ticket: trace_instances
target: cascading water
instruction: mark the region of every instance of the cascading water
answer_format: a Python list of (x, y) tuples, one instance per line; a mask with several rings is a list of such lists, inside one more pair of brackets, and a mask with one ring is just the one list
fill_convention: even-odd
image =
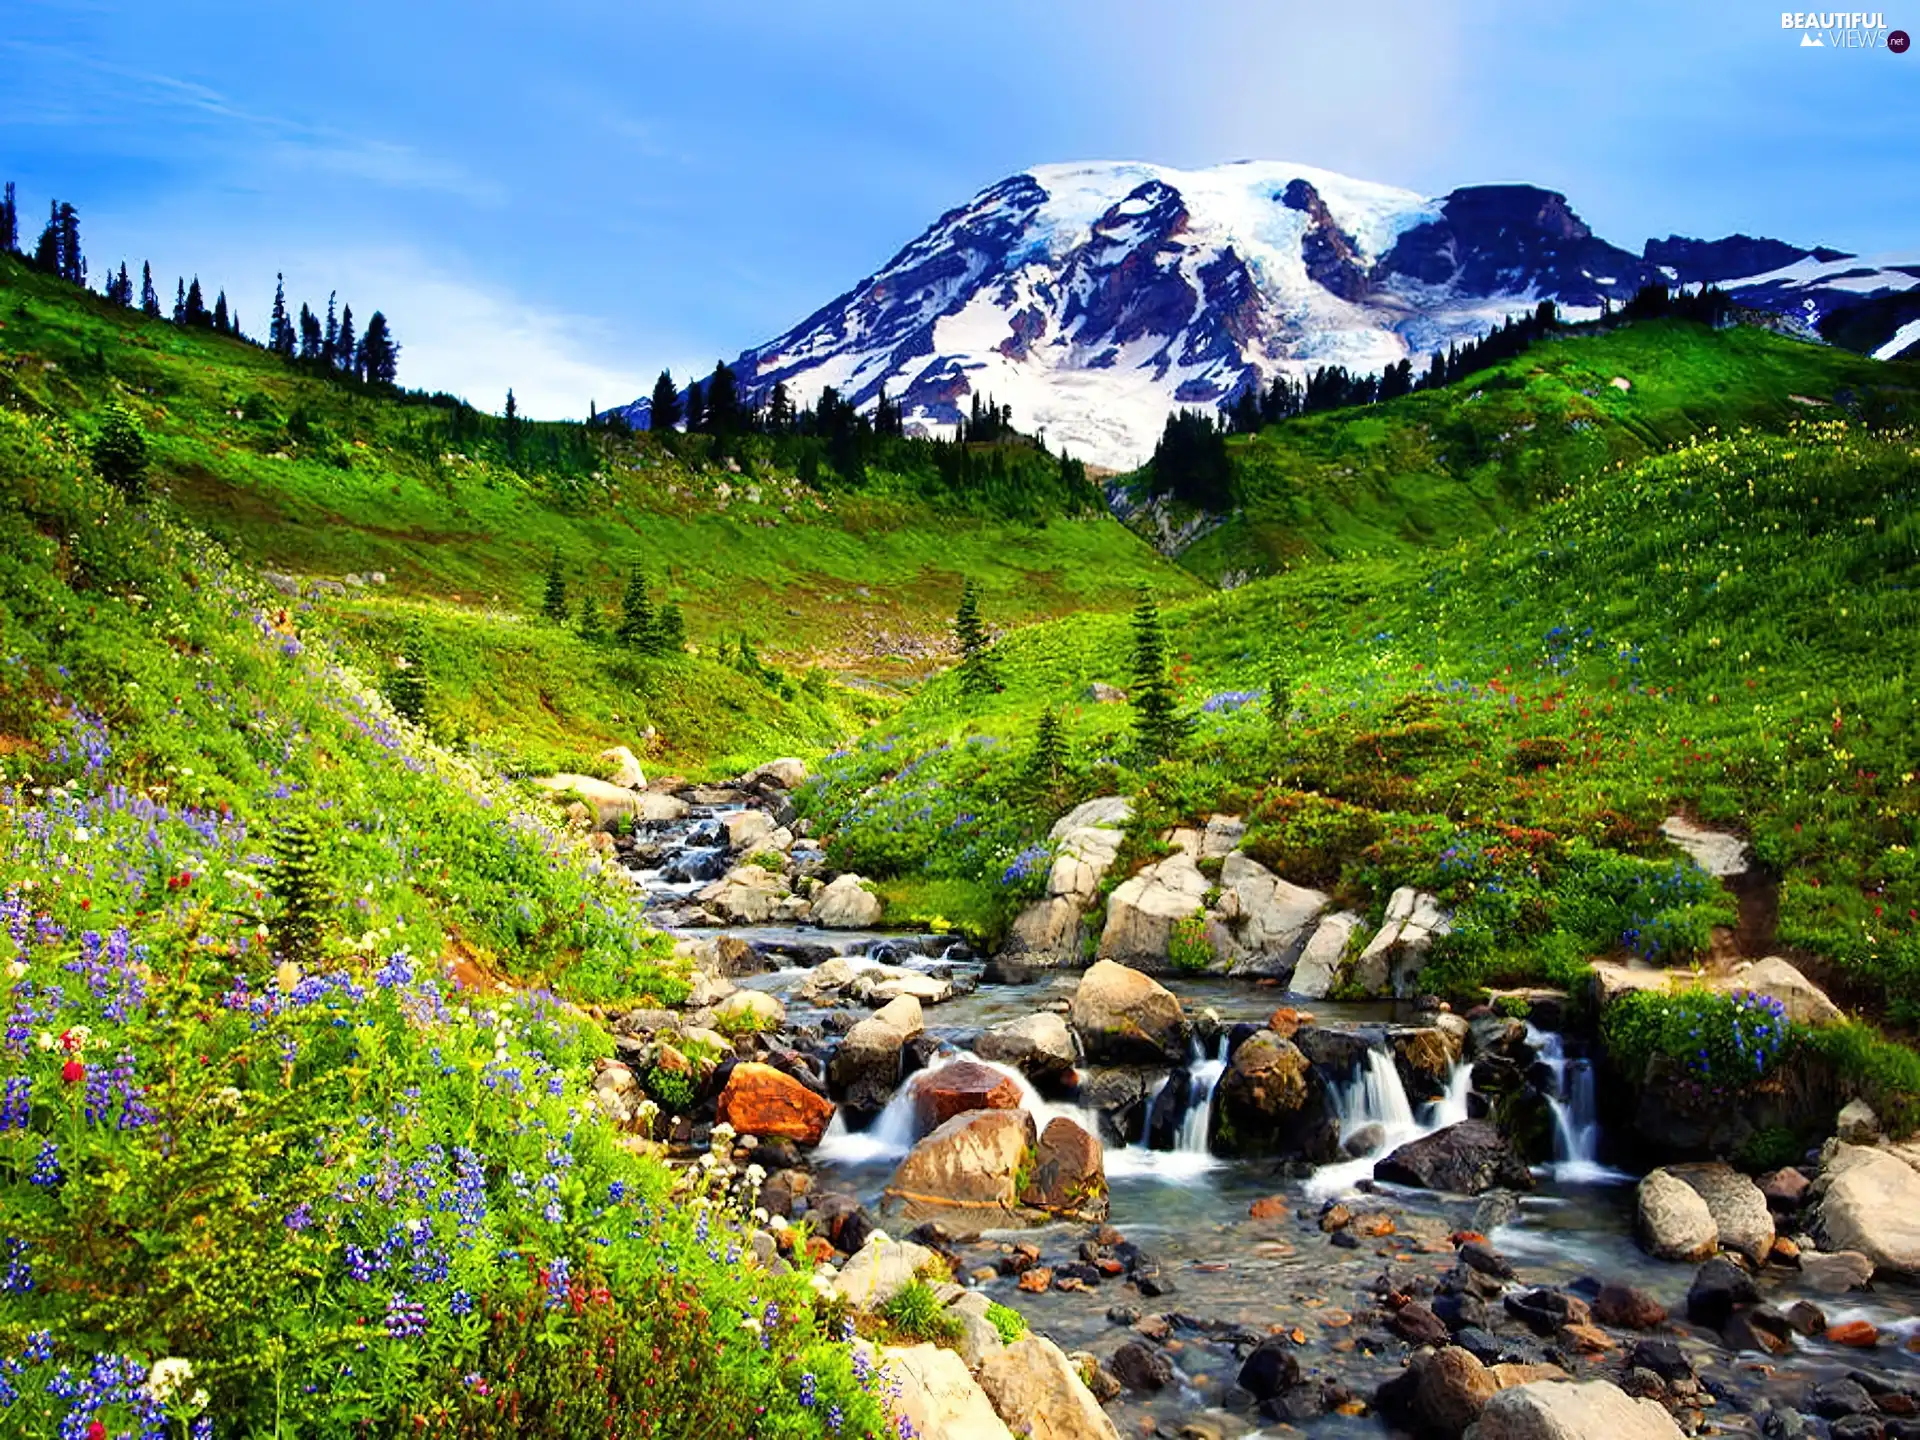
[(1567, 1183), (1603, 1183), (1631, 1178), (1598, 1163), (1600, 1128), (1592, 1066), (1586, 1057), (1568, 1057), (1562, 1035), (1528, 1026), (1527, 1039), (1552, 1077), (1552, 1091), (1547, 1097), (1555, 1125), (1555, 1159), (1552, 1169), (1555, 1179)]
[(964, 1062), (981, 1065), (1009, 1079), (1018, 1089), (1021, 1107), (1033, 1118), (1037, 1130), (1043, 1130), (1052, 1119), (1065, 1116), (1097, 1136), (1097, 1120), (1088, 1112), (1046, 1101), (1020, 1071), (957, 1048), (944, 1052), (935, 1063), (909, 1077), (892, 1096), (867, 1131), (853, 1131), (846, 1123), (844, 1109), (837, 1110), (814, 1153), (816, 1160), (832, 1164), (858, 1165), (897, 1161), (921, 1138), (916, 1099), (919, 1087), (948, 1066)]
[[(1209, 1126), (1213, 1094), (1227, 1066), (1225, 1034), (1216, 1037), (1209, 1053), (1195, 1045), (1183, 1078), (1184, 1109), (1174, 1124), (1165, 1127), (1152, 1120), (1164, 1097), (1175, 1091), (1172, 1075), (1148, 1102), (1149, 1132), (1170, 1131), (1168, 1148), (1153, 1148), (1146, 1136), (1141, 1143), (1107, 1151), (1104, 1159), (1108, 1178), (1144, 1178), (1180, 1183), (1215, 1169), (1220, 1163), (1210, 1150)], [(1093, 1116), (1082, 1122), (1097, 1135)]]
[(1374, 1164), (1400, 1146), (1468, 1118), (1468, 1099), (1472, 1086), (1470, 1066), (1456, 1065), (1441, 1096), (1424, 1107), (1424, 1114), (1417, 1116), (1390, 1051), (1375, 1045), (1352, 1078), (1336, 1090), (1335, 1108), (1343, 1150), (1355, 1141), (1364, 1140), (1362, 1152), (1346, 1160), (1318, 1167), (1306, 1185), (1307, 1194), (1318, 1199), (1346, 1193), (1373, 1175)]

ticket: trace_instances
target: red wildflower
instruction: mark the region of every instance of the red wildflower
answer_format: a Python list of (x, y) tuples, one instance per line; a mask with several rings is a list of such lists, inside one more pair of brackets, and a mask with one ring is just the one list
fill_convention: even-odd
[(84, 1080), (86, 1072), (85, 1064), (77, 1059), (68, 1059), (62, 1067), (61, 1074), (63, 1081), (70, 1084), (79, 1083)]

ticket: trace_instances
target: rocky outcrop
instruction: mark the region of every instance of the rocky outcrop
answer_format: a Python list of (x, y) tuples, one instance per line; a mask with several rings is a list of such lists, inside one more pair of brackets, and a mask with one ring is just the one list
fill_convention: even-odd
[(1370, 995), (1409, 998), (1417, 994), (1417, 981), (1435, 940), (1451, 932), (1451, 920), (1434, 896), (1403, 886), (1391, 894), (1383, 924), (1354, 963), (1353, 979), (1356, 985)]
[(920, 1140), (902, 1161), (886, 1187), (886, 1204), (914, 1221), (934, 1220), (972, 1231), (1020, 1220), (1019, 1186), (1021, 1169), (1034, 1143), (1033, 1120), (1022, 1110), (980, 1110), (957, 1115)]
[(1815, 1189), (1818, 1199), (1814, 1227), (1826, 1251), (1854, 1250), (1867, 1257), (1877, 1269), (1920, 1277), (1920, 1171), (1892, 1150), (1830, 1142)]
[(805, 1145), (817, 1144), (833, 1115), (834, 1105), (786, 1073), (762, 1063), (746, 1062), (734, 1066), (716, 1104), (717, 1118), (742, 1134), (790, 1139)]
[(1376, 1180), (1472, 1196), (1496, 1186), (1527, 1191), (1534, 1186), (1530, 1169), (1493, 1124), (1480, 1120), (1467, 1120), (1404, 1144), (1376, 1163), (1373, 1174)]
[(1729, 994), (1745, 992), (1775, 999), (1783, 1005), (1788, 1019), (1796, 1023), (1817, 1026), (1839, 1023), (1845, 1019), (1844, 1012), (1794, 965), (1782, 957), (1772, 956), (1736, 967), (1711, 979), (1710, 988)]
[(1175, 1063), (1185, 1061), (1191, 1027), (1176, 996), (1148, 975), (1109, 960), (1099, 960), (1083, 974), (1070, 1004), (1069, 1019), (1084, 1054), (1091, 1060), (1112, 1063)]
[(1775, 1236), (1773, 1218), (1764, 1194), (1750, 1178), (1728, 1165), (1716, 1162), (1670, 1166), (1668, 1172), (1696, 1191), (1707, 1205), (1719, 1247), (1741, 1254), (1756, 1268), (1765, 1263), (1773, 1248)]
[(871, 891), (858, 875), (847, 873), (839, 876), (813, 898), (812, 919), (824, 928), (856, 930), (873, 928), (880, 923), (884, 908), (880, 897)]
[(974, 1044), (975, 1052), (985, 1059), (1017, 1068), (1031, 1079), (1042, 1082), (1062, 1079), (1072, 1072), (1075, 1062), (1074, 1041), (1066, 1022), (1057, 1014), (1043, 1012), (996, 1024), (981, 1034)]
[(1609, 1382), (1542, 1381), (1501, 1390), (1488, 1401), (1475, 1425), (1466, 1432), (1468, 1440), (1607, 1440), (1683, 1440), (1683, 1433), (1666, 1410), (1655, 1401), (1633, 1398)]
[(913, 1435), (930, 1437), (963, 1436), (979, 1440), (1012, 1440), (1012, 1435), (957, 1353), (928, 1343), (907, 1347), (886, 1347), (880, 1361), (899, 1384), (891, 1408), (894, 1415), (911, 1421)]
[(1657, 1258), (1674, 1261), (1699, 1261), (1711, 1256), (1719, 1246), (1718, 1230), (1704, 1196), (1692, 1186), (1666, 1170), (1657, 1168), (1641, 1180), (1636, 1197), (1636, 1230), (1642, 1247)]
[(977, 1061), (958, 1060), (917, 1075), (913, 1096), (917, 1121), (922, 1131), (933, 1131), (954, 1116), (977, 1110), (1015, 1110), (1021, 1106), (1021, 1091), (1015, 1081), (1000, 1071)]
[(1221, 1148), (1235, 1153), (1288, 1155), (1311, 1159), (1329, 1158), (1337, 1135), (1309, 1059), (1297, 1045), (1269, 1030), (1260, 1030), (1239, 1045), (1218, 1085), (1218, 1138)]
[(1161, 970), (1167, 968), (1170, 946), (1178, 926), (1203, 913), (1210, 883), (1191, 854), (1180, 851), (1123, 880), (1110, 896), (1098, 951), (1100, 958), (1146, 969)]
[(858, 1310), (875, 1313), (930, 1266), (937, 1266), (941, 1259), (934, 1250), (909, 1241), (895, 1241), (880, 1233), (872, 1233), (833, 1280), (834, 1291), (848, 1300)]
[(645, 790), (647, 783), (640, 762), (631, 749), (625, 746), (614, 746), (600, 752), (596, 759), (601, 764), (607, 767), (609, 772), (607, 778), (609, 783), (628, 790)]
[(898, 998), (909, 997), (921, 1005), (938, 1004), (956, 993), (951, 980), (901, 966), (882, 965), (846, 956), (836, 956), (817, 965), (793, 990), (797, 999), (816, 1004), (840, 995), (882, 1008)]
[(533, 784), (561, 799), (574, 795), (588, 806), (596, 828), (606, 830), (622, 819), (636, 822), (672, 821), (682, 818), (688, 813), (688, 805), (671, 795), (640, 791), (595, 777), (569, 773), (563, 773), (536, 779)]
[[(1216, 948), (1223, 952), (1231, 975), (1258, 978), (1285, 978), (1293, 972), (1303, 949), (1329, 903), (1325, 893), (1289, 883), (1244, 854), (1237, 851), (1224, 855), (1219, 883), (1221, 893), (1214, 909), (1224, 931)], [(1201, 848), (1204, 857), (1217, 835), (1211, 822)]]
[(1054, 849), (1046, 896), (1021, 913), (1012, 928), (1004, 951), (1037, 964), (1075, 963), (1080, 957), (1080, 937), (1084, 918), (1116, 856), (1133, 811), (1129, 799), (1110, 795), (1083, 802), (1054, 824), (1048, 838)]
[(808, 767), (803, 760), (792, 757), (782, 757), (764, 763), (744, 777), (744, 783), (751, 786), (766, 785), (781, 790), (793, 790), (799, 788), (808, 779)]
[(1697, 825), (1682, 815), (1676, 814), (1666, 818), (1659, 827), (1662, 834), (1678, 848), (1688, 855), (1700, 869), (1717, 878), (1730, 878), (1745, 874), (1749, 867), (1747, 846), (1738, 836)]
[(784, 877), (777, 872), (749, 864), (735, 867), (719, 880), (701, 890), (696, 897), (699, 903), (729, 924), (763, 924), (770, 920), (790, 893)]
[(900, 1083), (902, 1072), (901, 1052), (909, 1036), (902, 1029), (877, 1015), (859, 1021), (847, 1032), (829, 1067), (831, 1085), (849, 1109), (870, 1114), (882, 1110)]
[(1342, 911), (1321, 919), (1303, 948), (1287, 986), (1292, 993), (1311, 999), (1325, 999), (1340, 979), (1346, 953), (1352, 939), (1365, 923), (1362, 917), (1350, 911)]
[(977, 1380), (1001, 1418), (1030, 1440), (1119, 1440), (1118, 1432), (1058, 1345), (1043, 1336), (1032, 1333), (982, 1361)]
[(1081, 1126), (1063, 1116), (1052, 1119), (1038, 1138), (1019, 1199), (1024, 1205), (1058, 1217), (1090, 1223), (1100, 1223), (1107, 1219), (1109, 1204), (1102, 1143)]

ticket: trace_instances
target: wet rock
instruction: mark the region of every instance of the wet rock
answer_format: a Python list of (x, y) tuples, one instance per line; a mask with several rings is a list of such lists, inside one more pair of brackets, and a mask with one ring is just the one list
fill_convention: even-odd
[(998, 1414), (1011, 1427), (1035, 1440), (1118, 1440), (1118, 1432), (1068, 1357), (1050, 1339), (1032, 1333), (986, 1358), (980, 1366), (977, 1380)]
[(1695, 1275), (1687, 1296), (1687, 1316), (1690, 1322), (1718, 1330), (1725, 1326), (1736, 1308), (1757, 1304), (1760, 1296), (1751, 1276), (1734, 1261), (1724, 1256), (1715, 1256), (1702, 1265)]
[(1037, 1082), (1058, 1081), (1072, 1072), (1075, 1062), (1074, 1041), (1066, 1023), (1057, 1013), (1041, 1012), (994, 1025), (978, 1037), (973, 1048), (982, 1058), (1015, 1067)]
[(1496, 1380), (1482, 1361), (1460, 1346), (1446, 1346), (1417, 1365), (1410, 1416), (1421, 1429), (1449, 1436), (1457, 1435), (1476, 1420), (1499, 1388)]
[(1792, 1167), (1784, 1167), (1759, 1178), (1758, 1184), (1770, 1207), (1776, 1211), (1790, 1211), (1798, 1209), (1807, 1196), (1812, 1182), (1799, 1170)]
[(1784, 1355), (1792, 1349), (1794, 1327), (1784, 1314), (1768, 1306), (1758, 1306), (1733, 1312), (1722, 1331), (1722, 1339), (1729, 1349), (1737, 1351), (1752, 1351), (1773, 1355)]
[(880, 924), (884, 908), (881, 900), (858, 875), (849, 872), (839, 876), (814, 898), (811, 918), (824, 928), (853, 930), (870, 929)]
[(1855, 1319), (1832, 1326), (1825, 1331), (1825, 1337), (1829, 1342), (1851, 1348), (1872, 1348), (1879, 1343), (1880, 1335), (1876, 1327), (1868, 1321)]
[(1403, 886), (1390, 896), (1383, 925), (1354, 963), (1353, 982), (1368, 994), (1410, 998), (1418, 993), (1418, 977), (1426, 962), (1434, 940), (1451, 932), (1451, 920), (1434, 896)]
[(769, 1065), (746, 1061), (734, 1066), (720, 1094), (716, 1107), (717, 1119), (733, 1126), (738, 1134), (784, 1137), (809, 1146), (817, 1144), (834, 1112), (834, 1105), (789, 1075)]
[(1478, 1296), (1470, 1292), (1436, 1295), (1430, 1306), (1452, 1332), (1483, 1329), (1493, 1322), (1486, 1303)]
[(932, 1131), (957, 1115), (979, 1110), (1018, 1110), (1021, 1104), (1021, 1092), (1015, 1081), (1000, 1071), (979, 1062), (962, 1060), (943, 1065), (918, 1077), (913, 1094), (916, 1117), (922, 1132)]
[(1552, 1289), (1537, 1288), (1505, 1295), (1503, 1303), (1506, 1311), (1541, 1336), (1552, 1336), (1564, 1325), (1585, 1325), (1591, 1322), (1591, 1311), (1585, 1301)]
[(1312, 1063), (1336, 1077), (1350, 1076), (1366, 1064), (1373, 1042), (1368, 1034), (1303, 1023), (1293, 1034), (1292, 1041)]
[(1376, 1180), (1473, 1196), (1498, 1185), (1523, 1191), (1534, 1187), (1531, 1171), (1494, 1126), (1484, 1121), (1467, 1120), (1401, 1146), (1374, 1166)]
[(1555, 1333), (1555, 1341), (1562, 1350), (1573, 1354), (1593, 1356), (1607, 1353), (1615, 1348), (1615, 1341), (1604, 1330), (1589, 1324), (1568, 1324), (1560, 1327)]
[(1761, 1434), (1768, 1440), (1804, 1440), (1809, 1433), (1805, 1419), (1794, 1408), (1783, 1406), (1774, 1406), (1765, 1412), (1760, 1421)]
[(1236, 1049), (1219, 1084), (1220, 1127), (1225, 1145), (1240, 1154), (1298, 1150), (1303, 1116), (1310, 1101), (1310, 1062), (1294, 1043), (1263, 1029)]
[(1100, 960), (1083, 973), (1069, 1007), (1069, 1020), (1088, 1059), (1113, 1063), (1185, 1063), (1190, 1026), (1177, 997), (1149, 976), (1109, 960)]
[[(1282, 978), (1292, 973), (1297, 958), (1329, 901), (1323, 892), (1291, 884), (1241, 852), (1225, 853), (1219, 880), (1219, 911), (1232, 916), (1223, 945), (1230, 963), (1229, 973), (1237, 976)], [(1215, 842), (1214, 827), (1209, 826), (1208, 841)]]
[(777, 1030), (786, 1022), (785, 1008), (779, 998), (767, 992), (749, 989), (739, 989), (730, 994), (714, 1007), (714, 1016), (750, 1025), (761, 1032)]
[(1174, 1362), (1162, 1348), (1144, 1340), (1134, 1340), (1123, 1344), (1109, 1359), (1108, 1366), (1126, 1388), (1135, 1392), (1156, 1393), (1174, 1382), (1175, 1376)]
[(894, 1414), (911, 1420), (914, 1434), (928, 1436), (964, 1435), (982, 1440), (1012, 1440), (1011, 1434), (957, 1353), (928, 1343), (907, 1347), (888, 1347), (881, 1353), (898, 1383), (898, 1393), (890, 1408)]
[(1353, 936), (1365, 923), (1363, 917), (1345, 910), (1320, 919), (1300, 953), (1287, 986), (1291, 993), (1310, 999), (1324, 999), (1330, 994), (1339, 978), (1346, 952)]
[(1023, 1204), (1059, 1217), (1091, 1222), (1106, 1220), (1109, 1202), (1101, 1141), (1064, 1116), (1051, 1119), (1035, 1146), (1027, 1183), (1019, 1197)]
[(1645, 1440), (1681, 1440), (1683, 1433), (1666, 1410), (1654, 1401), (1633, 1398), (1605, 1380), (1576, 1383), (1561, 1381), (1536, 1381), (1499, 1391), (1487, 1402), (1473, 1433), (1477, 1440)]
[(1670, 1339), (1644, 1339), (1635, 1343), (1627, 1359), (1628, 1368), (1646, 1370), (1656, 1375), (1666, 1384), (1691, 1383), (1695, 1380), (1695, 1372), (1684, 1351), (1678, 1343)]
[(1811, 1302), (1802, 1300), (1792, 1303), (1785, 1312), (1788, 1321), (1797, 1333), (1809, 1337), (1823, 1333), (1828, 1327), (1827, 1317), (1822, 1309)]
[(1270, 1336), (1260, 1342), (1247, 1357), (1238, 1374), (1237, 1383), (1254, 1397), (1256, 1402), (1264, 1401), (1299, 1384), (1301, 1379), (1300, 1365), (1289, 1342), (1280, 1336)]
[(1590, 1304), (1594, 1318), (1603, 1324), (1618, 1328), (1644, 1331), (1656, 1329), (1667, 1323), (1668, 1313), (1665, 1306), (1644, 1290), (1617, 1282), (1609, 1282), (1601, 1286)]
[(1839, 1143), (1830, 1146), (1819, 1184), (1825, 1188), (1817, 1208), (1815, 1226), (1825, 1251), (1857, 1250), (1878, 1269), (1920, 1275), (1920, 1173), (1889, 1151)]
[(1874, 1275), (1874, 1263), (1860, 1252), (1843, 1250), (1831, 1252), (1802, 1252), (1799, 1258), (1800, 1276), (1803, 1282), (1818, 1292), (1826, 1294), (1841, 1294), (1851, 1290), (1865, 1288)]
[(747, 925), (767, 923), (790, 892), (782, 875), (755, 865), (742, 865), (728, 871), (724, 877), (698, 892), (697, 900), (726, 923)]
[(1416, 1096), (1438, 1094), (1444, 1091), (1462, 1050), (1459, 1039), (1447, 1029), (1436, 1026), (1390, 1031), (1386, 1040), (1410, 1093)]
[(1102, 797), (1080, 805), (1056, 822), (1048, 835), (1055, 848), (1046, 897), (1023, 911), (1014, 923), (1005, 948), (1006, 952), (1044, 966), (1078, 961), (1082, 921), (1116, 855), (1132, 812), (1130, 801), (1122, 797)]
[(1889, 1433), (1888, 1428), (1879, 1418), (1869, 1415), (1853, 1415), (1834, 1421), (1829, 1430), (1830, 1440), (1887, 1440)]
[(1880, 1138), (1881, 1128), (1877, 1115), (1865, 1100), (1856, 1098), (1842, 1107), (1837, 1118), (1835, 1134), (1842, 1143), (1850, 1145), (1871, 1145)]
[(1009, 1222), (1019, 1217), (1018, 1176), (1034, 1140), (1032, 1119), (1021, 1109), (990, 1109), (957, 1114), (917, 1143), (896, 1170), (886, 1189), (887, 1205), (915, 1220), (938, 1220), (975, 1229)]
[(1737, 1252), (1757, 1266), (1765, 1262), (1773, 1246), (1775, 1231), (1771, 1212), (1762, 1191), (1752, 1180), (1724, 1163), (1672, 1165), (1667, 1172), (1690, 1186), (1705, 1201), (1716, 1231), (1719, 1247)]
[(1700, 1260), (1713, 1254), (1718, 1246), (1718, 1231), (1706, 1201), (1696, 1189), (1664, 1169), (1656, 1169), (1643, 1178), (1638, 1187), (1636, 1206), (1636, 1228), (1642, 1247), (1657, 1258), (1678, 1261)]
[(1834, 1420), (1853, 1415), (1872, 1415), (1876, 1409), (1873, 1399), (1862, 1385), (1852, 1378), (1839, 1378), (1816, 1384), (1809, 1393), (1808, 1408), (1823, 1419)]
[(1394, 1334), (1412, 1346), (1447, 1345), (1451, 1338), (1451, 1330), (1425, 1302), (1411, 1301), (1394, 1312), (1388, 1323)]

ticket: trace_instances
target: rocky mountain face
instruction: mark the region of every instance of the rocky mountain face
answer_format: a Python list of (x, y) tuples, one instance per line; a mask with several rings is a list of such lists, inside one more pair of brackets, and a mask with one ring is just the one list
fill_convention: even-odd
[[(1363, 372), (1427, 354), (1552, 298), (1570, 318), (1587, 318), (1650, 283), (1721, 285), (1742, 303), (1887, 357), (1920, 342), (1920, 261), (1863, 261), (1843, 252), (1751, 237), (1649, 240), (1638, 255), (1595, 235), (1559, 193), (1521, 184), (1469, 186), (1437, 199), (1285, 162), (1243, 162), (1195, 172), (1124, 163), (1043, 166), (1004, 179), (940, 218), (885, 266), (781, 336), (741, 354), (736, 367), (744, 396), (762, 401), (780, 381), (800, 405), (829, 385), (864, 408), (885, 392), (900, 403), (911, 431), (949, 433), (979, 394), (1012, 405), (1017, 423), (1094, 464), (1126, 469), (1144, 460), (1172, 410), (1218, 404), (1243, 388), (1333, 363)], [(643, 400), (626, 411), (637, 425), (647, 421)]]

